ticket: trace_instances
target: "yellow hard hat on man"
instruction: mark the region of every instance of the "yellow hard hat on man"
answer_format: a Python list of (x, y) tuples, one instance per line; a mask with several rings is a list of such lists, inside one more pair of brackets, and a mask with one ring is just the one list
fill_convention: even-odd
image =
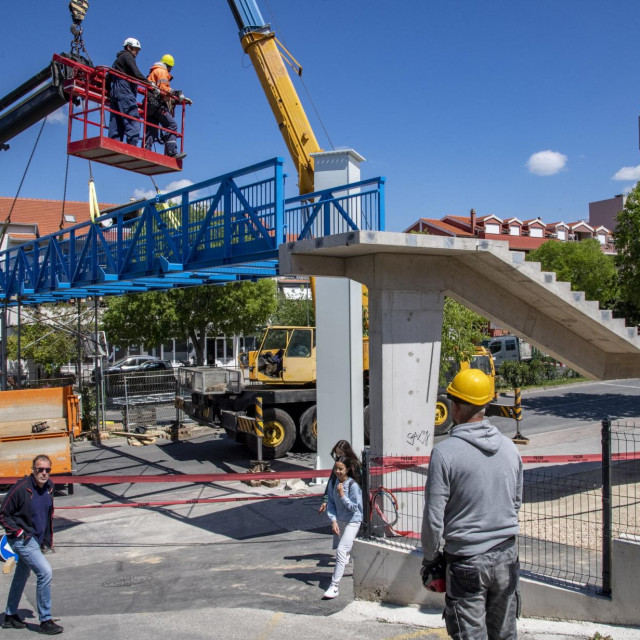
[(166, 54), (162, 56), (161, 61), (163, 63), (168, 66), (173, 67), (174, 65), (174, 57), (170, 54)]
[(487, 404), (494, 399), (493, 391), (490, 377), (479, 369), (464, 369), (457, 374), (446, 389), (447, 395), (451, 397), (454, 401), (459, 400), (465, 403), (477, 406), (482, 406)]

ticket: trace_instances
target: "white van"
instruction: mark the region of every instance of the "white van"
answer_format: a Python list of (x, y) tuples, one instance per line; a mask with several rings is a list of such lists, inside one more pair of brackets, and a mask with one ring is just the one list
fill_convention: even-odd
[(519, 361), (532, 359), (532, 346), (517, 336), (511, 335), (506, 335), (489, 339), (482, 342), (482, 345), (489, 349), (494, 360), (495, 367), (499, 368), (504, 361), (511, 360)]

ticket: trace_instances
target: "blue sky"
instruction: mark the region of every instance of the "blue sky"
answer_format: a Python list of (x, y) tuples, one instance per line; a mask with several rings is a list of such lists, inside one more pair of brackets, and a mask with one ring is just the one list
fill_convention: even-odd
[[(402, 230), (419, 217), (441, 217), (446, 214), (466, 215), (472, 206), (480, 214), (569, 222), (588, 217), (588, 203), (625, 192), (640, 178), (638, 135), (640, 48), (634, 35), (640, 20), (640, 2), (629, 0), (514, 0), (257, 0), (264, 17), (304, 68), (303, 79), (335, 148), (354, 148), (365, 157), (362, 177), (387, 177), (387, 230)], [(234, 21), (225, 0), (201, 1), (196, 0), (140, 2), (91, 0), (83, 37), (94, 63), (110, 65), (126, 36), (137, 37), (143, 45), (137, 61), (143, 73), (165, 52), (175, 56), (174, 84), (195, 102), (188, 112), (184, 172), (156, 178), (161, 188), (202, 180), (279, 155), (285, 157), (287, 170), (293, 176), (293, 166), (249, 60), (243, 55)], [(71, 38), (66, 0), (25, 0), (2, 7), (5, 29), (0, 46), (0, 95), (5, 95), (49, 62), (53, 53), (68, 50)], [(48, 122), (20, 196), (62, 199), (66, 156), (66, 122)], [(153, 188), (147, 177), (93, 164), (99, 200), (122, 203)], [(11, 141), (11, 151), (0, 153), (0, 196), (14, 196), (39, 129), (38, 124)], [(83, 160), (71, 157), (67, 199), (87, 200), (88, 164)], [(296, 84), (321, 146), (332, 149), (302, 85)]]

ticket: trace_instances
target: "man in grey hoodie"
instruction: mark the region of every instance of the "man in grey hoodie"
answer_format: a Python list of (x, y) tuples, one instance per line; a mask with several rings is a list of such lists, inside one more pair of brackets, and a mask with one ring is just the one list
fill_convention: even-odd
[[(439, 567), (446, 563), (445, 619), (448, 633), (455, 640), (508, 640), (517, 637), (516, 619), (520, 610), (520, 598), (518, 589), (519, 567), (516, 537), (519, 531), (518, 514), (522, 499), (523, 474), (522, 461), (516, 446), (484, 417), (486, 404), (493, 399), (493, 386), (489, 377), (478, 369), (466, 369), (457, 374), (447, 389), (448, 396), (451, 400), (454, 425), (449, 438), (435, 446), (432, 452), (425, 492), (425, 504), (422, 529), (423, 567), (423, 583), (430, 589)], [(441, 536), (444, 540), (443, 553), (439, 553)]]

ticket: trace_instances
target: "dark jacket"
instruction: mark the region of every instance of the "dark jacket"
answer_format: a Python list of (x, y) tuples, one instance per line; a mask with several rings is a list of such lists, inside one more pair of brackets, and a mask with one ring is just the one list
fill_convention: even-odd
[[(7, 536), (19, 537), (24, 534), (24, 540), (26, 541), (33, 536), (34, 531), (31, 508), (31, 501), (36, 484), (31, 474), (16, 482), (8, 491), (0, 507), (0, 525), (5, 529)], [(54, 484), (49, 478), (44, 486), (45, 486), (51, 497), (52, 503), (47, 530), (44, 535), (43, 546), (51, 548), (53, 544), (53, 504)]]
[[(135, 58), (131, 52), (126, 49), (122, 49), (118, 54), (112, 66), (113, 69), (121, 73), (132, 77), (142, 82), (147, 83), (147, 78), (140, 71), (137, 66)], [(135, 83), (130, 83), (131, 90), (135, 93), (137, 86)], [(115, 78), (109, 76), (111, 84)]]

